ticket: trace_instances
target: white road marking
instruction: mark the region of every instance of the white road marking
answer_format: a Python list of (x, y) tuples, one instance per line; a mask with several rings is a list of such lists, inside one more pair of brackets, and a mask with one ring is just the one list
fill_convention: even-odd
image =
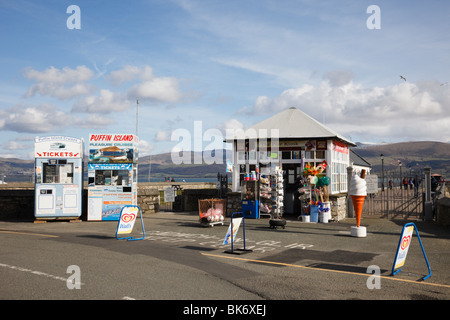
[[(32, 274), (46, 277), (51, 279), (58, 280), (62, 281), (67, 282), (67, 278), (53, 275), (43, 272), (29, 269), (21, 267), (0, 263), (0, 267), (3, 267), (15, 270)], [(84, 285), (82, 282), (81, 285)]]

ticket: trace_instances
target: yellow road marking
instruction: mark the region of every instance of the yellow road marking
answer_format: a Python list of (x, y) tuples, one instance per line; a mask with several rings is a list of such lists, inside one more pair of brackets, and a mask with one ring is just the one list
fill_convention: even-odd
[(57, 237), (59, 236), (44, 234), (32, 233), (20, 232), (14, 231), (10, 231), (0, 230), (0, 233), (9, 233), (14, 234), (31, 235), (35, 236), (52, 237)]
[[(261, 260), (243, 258), (239, 257), (233, 257), (221, 255), (206, 253), (201, 253), (202, 255), (215, 257), (219, 258), (228, 259), (239, 260), (249, 262), (253, 262), (265, 264), (281, 265), (284, 266), (304, 269), (321, 271), (339, 273), (353, 275), (365, 276), (368, 277), (373, 276), (373, 274), (367, 274), (348, 271), (336, 270), (327, 269), (304, 266), (285, 263)], [(381, 278), (396, 281), (434, 286), (446, 288), (450, 288), (450, 285), (433, 283), (421, 281), (421, 282), (417, 281), (397, 278), (390, 276), (378, 276)]]

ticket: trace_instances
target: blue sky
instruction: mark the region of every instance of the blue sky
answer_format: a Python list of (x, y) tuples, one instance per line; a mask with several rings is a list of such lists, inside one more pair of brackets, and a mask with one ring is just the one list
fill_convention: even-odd
[[(209, 129), (246, 128), (287, 108), (294, 106), (348, 138), (358, 142), (389, 142), (427, 140), (450, 142), (450, 32), (450, 3), (446, 1), (356, 1), (268, 0), (218, 1), (214, 0), (52, 1), (0, 1), (0, 157), (32, 158), (34, 136), (65, 135), (88, 139), (90, 133), (136, 133), (136, 100), (139, 99), (139, 131), (141, 155), (169, 152), (180, 142), (171, 140), (173, 130), (184, 129), (194, 134), (194, 123), (201, 121), (203, 133)], [(70, 4), (80, 7), (80, 29), (68, 29), (66, 23), (72, 14), (66, 12)], [(374, 12), (366, 13), (370, 4), (380, 7), (380, 29), (369, 29), (366, 22)], [(202, 149), (211, 142), (203, 138)]]

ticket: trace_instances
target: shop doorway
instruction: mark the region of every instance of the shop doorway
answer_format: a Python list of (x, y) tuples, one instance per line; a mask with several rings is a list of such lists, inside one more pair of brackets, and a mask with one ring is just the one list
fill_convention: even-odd
[(301, 163), (282, 163), (282, 169), (284, 173), (284, 213), (289, 214), (300, 214), (301, 210), (301, 203), (299, 199), (299, 195), (298, 191), (299, 185), (299, 179), (302, 173), (301, 168)]

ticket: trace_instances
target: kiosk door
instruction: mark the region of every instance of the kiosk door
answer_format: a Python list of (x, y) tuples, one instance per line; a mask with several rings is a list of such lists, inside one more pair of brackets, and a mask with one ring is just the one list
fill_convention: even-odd
[(53, 186), (38, 186), (35, 193), (36, 195), (36, 202), (35, 200), (36, 208), (36, 215), (48, 215), (46, 214), (54, 215), (56, 212), (56, 188)]
[(301, 167), (301, 163), (291, 163), (287, 164), (285, 163), (281, 165), (284, 172), (285, 194), (285, 198), (284, 209), (285, 213), (292, 214), (300, 211), (300, 203), (298, 191), (299, 186), (298, 182), (298, 178), (302, 175)]

